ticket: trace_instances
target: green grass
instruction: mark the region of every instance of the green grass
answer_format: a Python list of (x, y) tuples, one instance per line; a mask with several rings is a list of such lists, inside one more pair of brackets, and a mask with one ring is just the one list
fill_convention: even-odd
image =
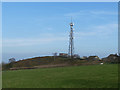
[(81, 66), (68, 67), (56, 68), (49, 68), (37, 69), (25, 70), (7, 71), (3, 71), (3, 84), (2, 82), (3, 88), (117, 88), (118, 86), (118, 65), (116, 64), (109, 64), (107, 65), (99, 65)]

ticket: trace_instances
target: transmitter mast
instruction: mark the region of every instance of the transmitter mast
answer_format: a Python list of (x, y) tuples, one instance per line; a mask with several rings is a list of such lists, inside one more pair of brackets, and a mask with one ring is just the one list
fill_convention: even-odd
[(73, 35), (73, 29), (74, 31), (73, 26), (74, 25), (72, 21), (72, 19), (71, 17), (70, 29), (69, 42), (69, 50), (68, 54), (71, 59), (73, 58), (74, 52), (74, 45), (73, 38), (74, 40)]

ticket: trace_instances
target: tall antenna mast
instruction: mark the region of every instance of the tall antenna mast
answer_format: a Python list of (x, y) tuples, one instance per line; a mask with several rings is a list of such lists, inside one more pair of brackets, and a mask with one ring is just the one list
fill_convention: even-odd
[(70, 29), (69, 42), (69, 50), (68, 54), (72, 60), (74, 54), (73, 51), (74, 53), (74, 49), (73, 36), (73, 25), (74, 25), (72, 21), (72, 16), (71, 18)]

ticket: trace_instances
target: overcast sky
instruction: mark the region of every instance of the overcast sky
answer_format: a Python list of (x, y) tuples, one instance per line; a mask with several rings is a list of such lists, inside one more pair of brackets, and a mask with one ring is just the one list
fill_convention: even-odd
[(2, 32), (3, 38), (3, 61), (7, 62), (9, 58), (13, 57), (17, 59), (17, 60), (27, 58), (38, 56), (53, 55), (51, 54), (55, 52), (62, 53), (68, 53), (69, 37), (70, 28), (69, 24), (71, 21), (71, 17), (73, 18), (74, 26), (74, 41), (75, 53), (80, 55), (81, 56), (97, 55), (100, 57), (105, 57), (112, 53), (117, 53), (118, 47), (118, 3), (116, 2), (110, 2), (112, 3), (106, 2), (100, 3), (87, 2), (83, 3), (83, 2), (70, 3), (66, 2), (60, 3), (55, 3), (51, 2), (41, 3), (43, 2), (35, 3), (31, 2), (31, 3), (27, 2), (21, 3), (14, 3), (10, 2), (12, 3), (3, 3), (2, 10), (3, 8), (2, 15), (3, 34)]

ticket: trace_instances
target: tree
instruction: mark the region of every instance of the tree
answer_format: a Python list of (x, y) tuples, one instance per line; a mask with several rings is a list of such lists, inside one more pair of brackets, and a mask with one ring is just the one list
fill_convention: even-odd
[(12, 67), (11, 63), (8, 63), (2, 62), (2, 70), (8, 70)]
[(118, 56), (120, 56), (120, 53), (118, 53)]
[(8, 65), (9, 69), (13, 67), (13, 65), (15, 62), (16, 61), (15, 58), (10, 58), (9, 60), (9, 64)]
[(9, 63), (12, 63), (16, 61), (15, 58), (10, 58), (9, 61)]
[(81, 57), (77, 54), (74, 54), (74, 58), (79, 58)]
[(54, 54), (53, 52), (54, 60), (54, 62), (57, 55), (57, 52), (55, 52)]

